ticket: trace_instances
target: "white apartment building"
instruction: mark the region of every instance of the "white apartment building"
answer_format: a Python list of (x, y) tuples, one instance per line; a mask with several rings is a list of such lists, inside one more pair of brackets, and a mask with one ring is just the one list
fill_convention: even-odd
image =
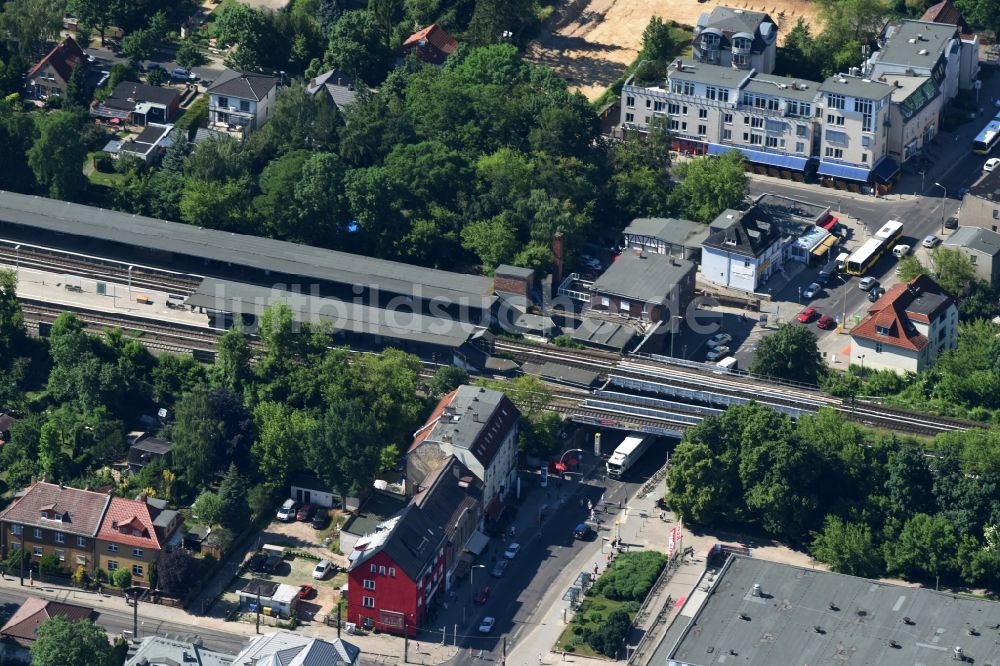
[[(932, 77), (941, 88), (946, 98), (950, 100), (956, 96), (960, 87), (962, 60), (962, 43), (960, 31), (957, 25), (913, 20), (905, 20), (888, 25), (880, 42), (881, 48), (868, 59), (865, 70), (869, 78), (880, 81), (884, 75), (900, 75)], [(972, 72), (966, 71), (966, 80), (970, 78)], [(975, 68), (978, 74), (978, 60)], [(966, 62), (966, 70), (971, 66)]]
[(754, 11), (718, 6), (700, 16), (694, 30), (693, 49), (693, 59), (706, 64), (714, 64), (746, 70), (752, 69), (765, 73), (774, 72), (778, 27), (768, 14)]

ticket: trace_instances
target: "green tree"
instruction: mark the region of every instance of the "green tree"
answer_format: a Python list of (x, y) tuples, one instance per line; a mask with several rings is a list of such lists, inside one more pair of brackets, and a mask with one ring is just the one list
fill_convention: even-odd
[[(34, 177), (27, 160), (28, 151), (35, 142), (38, 130), (32, 115), (23, 113), (17, 110), (13, 101), (0, 100), (0, 154), (4, 155), (5, 168), (0, 170), (0, 189), (24, 193), (32, 193), (34, 186)], [(20, 72), (16, 76), (20, 87)]]
[(110, 572), (109, 576), (110, 582), (117, 587), (124, 589), (131, 586), (132, 582), (132, 574), (128, 569), (120, 568)]
[(162, 69), (157, 68), (149, 71), (146, 77), (146, 83), (155, 86), (163, 86), (167, 81), (167, 76)]
[(914, 443), (899, 443), (889, 455), (886, 467), (887, 478), (885, 488), (889, 502), (889, 511), (902, 522), (918, 513), (932, 514), (935, 508), (932, 493), (933, 481), (929, 465), (922, 449)]
[(243, 178), (221, 182), (212, 182), (188, 177), (179, 206), (182, 221), (198, 226), (234, 232), (244, 232), (251, 198), (251, 185), (249, 179)]
[(931, 253), (931, 260), (935, 281), (948, 293), (957, 297), (963, 296), (976, 280), (975, 268), (969, 257), (958, 249), (939, 247)]
[(833, 571), (850, 575), (871, 578), (881, 575), (884, 563), (879, 555), (870, 527), (866, 524), (845, 522), (837, 516), (828, 515), (824, 521), (823, 530), (815, 535), (812, 545), (812, 553), (815, 558), (830, 565)]
[(179, 66), (189, 70), (206, 62), (204, 55), (192, 41), (186, 39), (178, 48), (175, 57), (175, 61)]
[(305, 444), (305, 461), (312, 470), (342, 497), (350, 495), (356, 496), (371, 485), (379, 468), (382, 443), (378, 436), (379, 426), (364, 401), (357, 400), (334, 403), (321, 419)]
[(671, 23), (663, 21), (659, 16), (653, 16), (643, 31), (640, 58), (658, 61), (664, 61), (672, 57), (675, 52), (676, 48), (671, 31), (672, 27)]
[(67, 111), (59, 111), (49, 114), (39, 114), (36, 118), (39, 134), (38, 138), (28, 152), (28, 163), (34, 174), (41, 193), (56, 199), (71, 200), (82, 192), (86, 183), (86, 179), (82, 172), (87, 153), (76, 117)]
[(234, 462), (231, 463), (220, 485), (218, 494), (224, 518), (224, 525), (236, 534), (242, 533), (250, 523), (248, 492), (245, 481), (241, 476)]
[(530, 0), (478, 0), (468, 26), (467, 37), (473, 44), (480, 45), (492, 44), (503, 40), (505, 31), (512, 34), (518, 34), (520, 29), (534, 18), (534, 2)]
[(197, 498), (192, 507), (192, 512), (197, 519), (210, 526), (219, 525), (224, 524), (229, 516), (225, 512), (224, 503), (219, 494), (205, 489)]
[(67, 85), (65, 97), (65, 103), (72, 107), (85, 110), (89, 108), (90, 103), (92, 99), (92, 92), (87, 82), (85, 66), (77, 64), (73, 69)]
[(671, 202), (686, 218), (706, 223), (711, 222), (726, 209), (739, 208), (746, 198), (748, 179), (745, 169), (745, 159), (739, 151), (731, 150), (721, 155), (695, 160), (674, 166), (674, 173), (682, 182), (672, 191)]
[(71, 620), (61, 616), (55, 616), (39, 624), (35, 637), (30, 649), (32, 662), (38, 666), (65, 666), (69, 664), (76, 666), (116, 666), (112, 661), (112, 647), (103, 628), (96, 625), (89, 619)]
[(382, 83), (392, 58), (392, 52), (385, 46), (376, 16), (368, 10), (355, 10), (343, 12), (329, 30), (329, 42), (324, 58), (325, 66), (342, 71), (349, 75), (360, 79), (369, 85), (376, 86)]
[(456, 366), (450, 365), (446, 365), (441, 367), (436, 371), (429, 383), (428, 388), (430, 395), (435, 398), (439, 398), (469, 381), (469, 373), (465, 370)]
[(169, 354), (158, 356), (156, 364), (151, 373), (154, 400), (158, 403), (166, 405), (173, 405), (180, 396), (193, 390), (205, 382), (205, 371), (202, 365), (192, 357)]
[(211, 396), (206, 387), (200, 387), (195, 390), (182, 396), (175, 409), (175, 420), (169, 435), (173, 443), (171, 454), (174, 468), (180, 480), (191, 490), (205, 487), (216, 467), (217, 459), (216, 454), (223, 437), (223, 425), (217, 417), (211, 405)]
[(996, 3), (992, 0), (959, 0), (955, 3), (961, 11), (964, 18), (972, 24), (978, 26), (982, 26), (988, 29), (995, 35), (1000, 35), (1000, 12), (998, 12)]
[(237, 322), (222, 335), (217, 346), (217, 355), (216, 362), (211, 371), (213, 385), (222, 387), (236, 394), (244, 394), (252, 381), (253, 373), (251, 366), (253, 354), (248, 338), (241, 325)]
[(237, 49), (227, 56), (227, 64), (239, 70), (252, 71), (258, 68), (266, 58), (262, 50), (266, 43), (265, 36), (267, 21), (262, 11), (239, 3), (234, 0), (228, 0), (217, 13), (217, 18), (214, 25), (219, 44), (237, 45)]
[(631, 627), (631, 621), (628, 614), (623, 610), (619, 609), (611, 612), (602, 624), (591, 633), (587, 640), (591, 647), (607, 657), (615, 658)]
[(105, 36), (107, 28), (113, 24), (121, 15), (124, 8), (121, 0), (69, 0), (67, 9), (82, 22), (97, 29), (101, 38), (101, 47), (105, 46)]
[(176, 548), (160, 556), (158, 563), (158, 585), (165, 595), (175, 597), (182, 597), (189, 592), (198, 577), (199, 563), (187, 550)]
[(57, 38), (62, 27), (62, 21), (66, 8), (65, 0), (12, 0), (3, 4), (3, 10), (0, 14), (0, 34), (7, 33), (7, 43), (15, 45), (17, 54), (27, 62), (36, 62), (39, 53), (45, 51), (45, 45), (48, 40)]
[(914, 279), (920, 275), (927, 275), (929, 272), (914, 255), (910, 254), (900, 259), (897, 265), (899, 278), (901, 282), (908, 282)]
[(669, 147), (671, 136), (664, 119), (655, 117), (645, 138), (638, 132), (627, 132), (623, 141), (613, 150), (612, 165), (614, 172), (612, 178), (616, 201), (629, 217), (644, 216), (663, 216), (669, 209), (673, 182), (670, 175)]
[(910, 579), (922, 578), (950, 573), (955, 565), (955, 557), (959, 544), (958, 535), (951, 521), (940, 515), (931, 516), (919, 512), (906, 522), (895, 540), (888, 542), (884, 545), (886, 565), (890, 573), (904, 576)]
[(782, 324), (775, 334), (763, 338), (759, 344), (750, 368), (752, 374), (770, 378), (787, 380), (817, 385), (826, 371), (823, 360), (818, 348), (816, 335), (805, 327), (792, 323)]
[(24, 345), (26, 334), (25, 324), (22, 310), (17, 297), (17, 276), (13, 271), (4, 269), (0, 271), (0, 369), (9, 369), (10, 361), (18, 356)]
[(315, 425), (314, 419), (307, 412), (291, 409), (286, 405), (274, 402), (262, 402), (254, 408), (254, 419), (259, 434), (252, 445), (252, 454), (261, 475), (272, 489), (283, 487), (293, 472), (300, 468), (304, 449), (313, 432)]
[(122, 51), (129, 58), (132, 63), (136, 63), (151, 58), (153, 54), (155, 45), (155, 36), (152, 30), (148, 28), (144, 28), (132, 32), (126, 36), (122, 41)]

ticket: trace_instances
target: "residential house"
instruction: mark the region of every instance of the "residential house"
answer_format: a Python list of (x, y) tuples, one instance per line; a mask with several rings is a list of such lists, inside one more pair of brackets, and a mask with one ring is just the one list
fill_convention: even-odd
[(354, 550), (354, 546), (360, 538), (375, 531), (378, 525), (390, 519), (405, 507), (408, 500), (401, 495), (383, 490), (373, 489), (363, 500), (360, 505), (345, 522), (340, 531), (340, 548), (343, 555), (347, 556)]
[(726, 209), (712, 225), (719, 230), (712, 233), (703, 243), (701, 275), (704, 280), (723, 287), (755, 294), (767, 279), (782, 267), (784, 260), (783, 235), (777, 224), (767, 220), (755, 209), (745, 212)]
[(458, 45), (457, 41), (446, 31), (436, 24), (431, 24), (408, 37), (399, 48), (399, 53), (403, 58), (412, 53), (418, 59), (429, 64), (442, 65), (451, 53), (455, 51)]
[(873, 182), (888, 183), (899, 173), (899, 165), (888, 156), (888, 120), (893, 87), (884, 83), (846, 74), (837, 74), (826, 79), (820, 87), (820, 104), (824, 120), (820, 144), (820, 159), (817, 172), (828, 183), (839, 181), (848, 183), (858, 190), (858, 185)]
[(661, 85), (648, 86), (636, 85), (634, 75), (627, 80), (622, 90), (622, 128), (647, 132), (654, 118), (663, 117), (672, 135), (674, 150), (697, 154), (720, 154), (734, 149), (740, 151), (756, 171), (804, 180), (808, 164), (818, 153), (815, 111), (819, 101), (819, 83), (800, 79), (790, 79), (759, 73), (756, 69), (744, 70), (679, 58), (670, 65), (665, 82)]
[(1000, 286), (1000, 233), (988, 229), (962, 226), (943, 242), (943, 247), (956, 250), (967, 256), (974, 267), (977, 278), (984, 281), (994, 288)]
[(139, 160), (148, 165), (154, 165), (159, 163), (168, 147), (174, 141), (173, 125), (166, 125), (150, 124), (144, 128), (138, 136), (122, 141), (115, 139), (108, 142), (103, 150), (116, 159), (122, 156), (127, 156)]
[(355, 102), (358, 94), (354, 80), (346, 74), (337, 70), (330, 70), (309, 80), (306, 85), (307, 93), (313, 96), (321, 93), (325, 94), (327, 99), (341, 111), (344, 111)]
[(96, 621), (98, 613), (92, 608), (28, 596), (0, 630), (0, 660), (4, 663), (31, 663), (30, 649), (36, 639), (39, 626), (46, 621), (56, 617), (61, 617), (72, 621), (85, 620)]
[(299, 601), (298, 595), (299, 591), (298, 587), (269, 580), (253, 578), (237, 593), (241, 610), (259, 611), (263, 614), (286, 618), (290, 617), (294, 611)]
[(143, 126), (151, 124), (165, 125), (173, 122), (179, 114), (181, 94), (174, 88), (156, 86), (130, 81), (121, 81), (103, 102), (95, 102), (91, 108), (91, 114), (100, 118), (110, 119), (116, 118), (124, 122)]
[(170, 463), (170, 454), (173, 444), (161, 439), (144, 434), (134, 440), (129, 449), (127, 459), (127, 463), (131, 472), (138, 473), (145, 466), (155, 461), (163, 461), (167, 467)]
[(700, 260), (702, 243), (710, 233), (707, 225), (685, 219), (663, 218), (635, 218), (623, 232), (625, 250), (640, 250), (648, 254), (657, 254), (673, 256), (696, 262)]
[(53, 95), (64, 95), (74, 69), (77, 65), (87, 67), (87, 56), (72, 37), (66, 37), (49, 52), (33, 67), (29, 71), (26, 77), (27, 84), (26, 95), (31, 99), (42, 101)]
[(701, 62), (744, 70), (752, 69), (767, 74), (773, 72), (775, 65), (778, 27), (768, 14), (744, 9), (717, 6), (710, 11), (701, 14), (694, 29), (693, 50), (694, 58)]
[(201, 645), (201, 641), (195, 642), (182, 641), (158, 636), (148, 636), (142, 639), (134, 653), (126, 662), (124, 666), (230, 666), (236, 657), (235, 655), (208, 650)]
[(144, 496), (134, 500), (117, 497), (112, 497), (102, 520), (97, 536), (97, 551), (98, 567), (109, 573), (123, 568), (131, 572), (133, 585), (149, 586), (150, 565), (156, 562), (169, 545), (174, 546), (180, 544), (180, 529), (182, 522), (180, 514), (176, 511), (165, 508), (165, 503), (152, 501)]
[(930, 278), (922, 275), (909, 282), (894, 285), (868, 309), (868, 313), (850, 332), (852, 340), (851, 363), (878, 370), (892, 370), (896, 372), (919, 372), (933, 365), (939, 354), (957, 345), (958, 312), (955, 300)]
[[(951, 100), (957, 95), (962, 77), (962, 48), (961, 33), (957, 25), (905, 19), (887, 25), (880, 41), (880, 49), (872, 54), (865, 64), (865, 72), (872, 80), (882, 80), (882, 76), (892, 74), (931, 77), (940, 88), (946, 100)], [(963, 74), (966, 80), (972, 80), (976, 78), (970, 70)], [(978, 74), (978, 62), (975, 67)]]
[(694, 295), (696, 267), (694, 263), (686, 259), (658, 254), (646, 254), (640, 249), (623, 252), (597, 279), (593, 286), (589, 310), (649, 322), (669, 322), (674, 317), (682, 316)]
[(47, 554), (55, 555), (65, 569), (70, 571), (79, 566), (84, 566), (88, 574), (93, 575), (97, 566), (95, 541), (104, 514), (111, 500), (110, 495), (40, 481), (33, 484), (0, 515), (0, 536), (3, 542), (3, 553), (6, 558), (13, 550), (26, 549), (36, 561)]
[(962, 227), (978, 227), (988, 229), (995, 232), (1000, 232), (1000, 169), (984, 173), (969, 189), (963, 196), (960, 217)]
[(444, 463), (424, 478), (422, 484), (410, 487), (413, 494), (412, 501), (433, 524), (442, 526), (445, 534), (446, 548), (446, 588), (450, 589), (454, 579), (464, 576), (475, 557), (487, 546), (489, 540), (479, 529), (483, 516), (482, 494), (483, 484), (455, 456), (449, 456)]
[(254, 637), (248, 646), (237, 655), (232, 662), (232, 666), (359, 666), (361, 650), (353, 644), (338, 638), (328, 641), (295, 633), (282, 631)]
[(443, 587), (446, 579), (446, 543), (444, 530), (429, 519), (419, 507), (411, 503), (395, 516), (377, 526), (374, 532), (360, 539), (349, 556), (348, 583), (349, 588), (347, 620), (361, 626), (395, 634), (415, 635), (429, 607)]
[(214, 81), (206, 91), (209, 96), (209, 129), (220, 131), (228, 131), (241, 138), (261, 127), (269, 118), (275, 100), (278, 82), (276, 77), (255, 73), (249, 73), (226, 69)]
[(454, 456), (484, 484), (482, 500), (487, 520), (496, 520), (502, 512), (506, 501), (513, 491), (517, 477), (518, 433), (520, 413), (516, 406), (500, 391), (464, 384), (442, 398), (428, 420), (415, 434), (407, 455), (407, 479), (410, 484), (421, 485), (427, 476), (450, 456)]
[(979, 77), (979, 39), (950, 0), (944, 0), (927, 9), (920, 20), (924, 22), (929, 22), (955, 25), (959, 28), (961, 43), (961, 59), (959, 69), (959, 88), (964, 89), (971, 89)]
[(290, 483), (290, 497), (300, 504), (311, 504), (318, 507), (328, 509), (337, 505), (333, 491), (326, 483), (314, 475), (303, 473), (296, 473)]

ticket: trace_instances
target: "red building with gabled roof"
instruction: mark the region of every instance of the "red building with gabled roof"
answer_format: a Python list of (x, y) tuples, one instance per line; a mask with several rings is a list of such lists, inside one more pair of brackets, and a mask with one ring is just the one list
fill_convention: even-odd
[(96, 540), (96, 554), (99, 567), (109, 573), (124, 568), (132, 574), (133, 584), (145, 586), (149, 584), (150, 567), (169, 546), (177, 544), (180, 538), (179, 531), (182, 521), (178, 512), (164, 507), (162, 502), (142, 496), (135, 500), (118, 497), (112, 497), (104, 516)]
[(87, 60), (86, 55), (77, 43), (72, 37), (66, 37), (38, 62), (27, 74), (27, 94), (31, 99), (44, 100), (53, 95), (64, 95), (73, 70), (77, 65), (86, 66)]
[(412, 52), (422, 61), (440, 66), (458, 46), (457, 41), (446, 31), (436, 24), (432, 24), (410, 36), (400, 47), (399, 52), (404, 57)]

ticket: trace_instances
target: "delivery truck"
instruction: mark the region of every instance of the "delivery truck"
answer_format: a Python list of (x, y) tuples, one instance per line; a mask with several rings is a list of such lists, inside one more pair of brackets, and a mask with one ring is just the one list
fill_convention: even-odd
[(637, 433), (632, 433), (616, 448), (606, 464), (608, 478), (620, 479), (623, 474), (635, 464), (656, 438), (652, 435)]

